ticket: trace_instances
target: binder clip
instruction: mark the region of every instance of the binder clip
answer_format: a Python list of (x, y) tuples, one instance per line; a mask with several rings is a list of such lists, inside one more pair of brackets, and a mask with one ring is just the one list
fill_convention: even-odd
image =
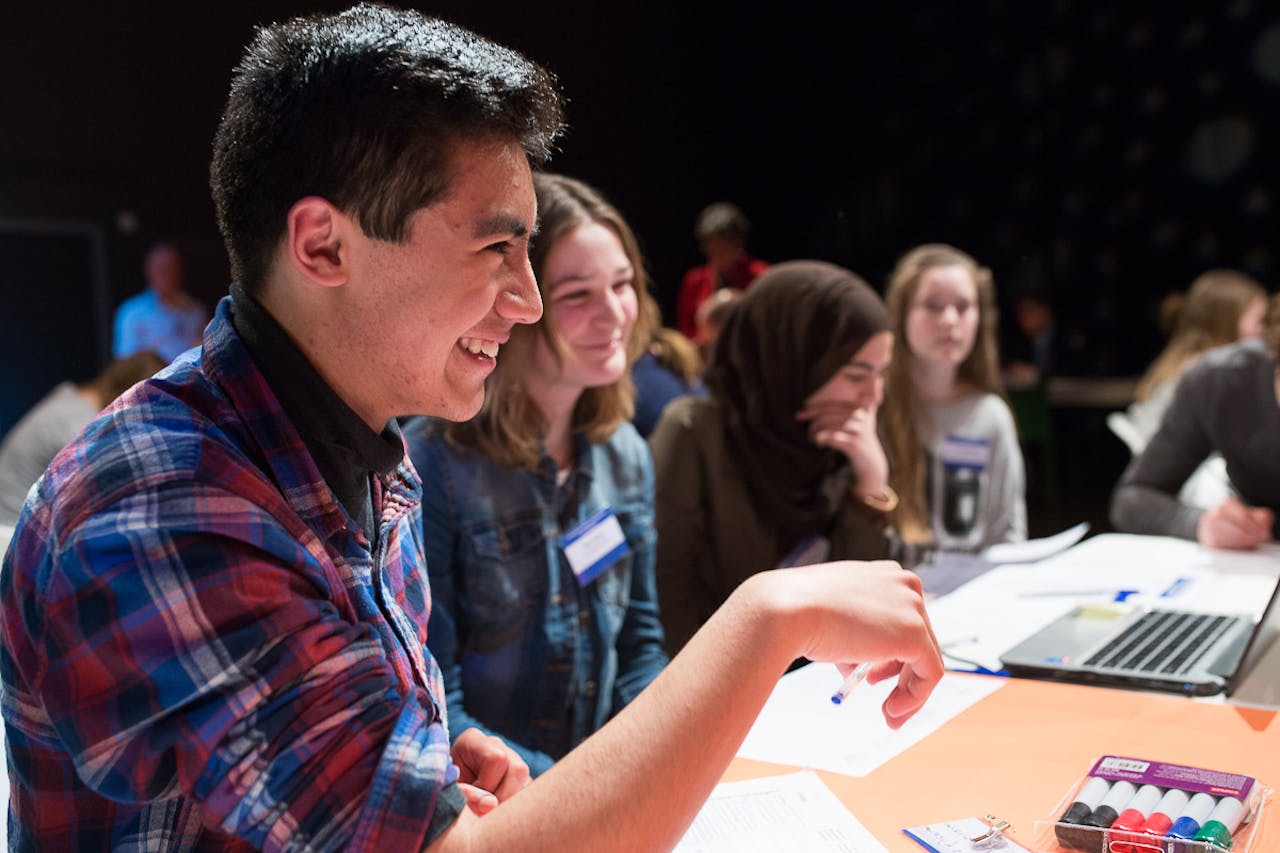
[(1005, 838), (1005, 832), (1014, 832), (1009, 822), (988, 814), (983, 818), (988, 827), (987, 832), (970, 838), (971, 845), (977, 849), (989, 848)]

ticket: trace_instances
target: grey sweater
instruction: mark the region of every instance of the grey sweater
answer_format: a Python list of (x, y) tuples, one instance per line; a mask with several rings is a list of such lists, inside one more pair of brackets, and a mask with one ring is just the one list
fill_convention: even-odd
[[(1280, 412), (1275, 389), (1276, 358), (1260, 340), (1247, 340), (1209, 351), (1182, 376), (1159, 429), (1143, 452), (1132, 460), (1116, 488), (1111, 504), (1111, 519), (1116, 528), (1126, 532), (1196, 538), (1196, 527), (1205, 510), (1180, 503), (1176, 495), (1184, 482), (1205, 458), (1215, 451), (1223, 455), (1232, 486), (1246, 505), (1269, 507), (1280, 515)], [(1280, 521), (1276, 523), (1272, 536), (1280, 536)]]
[(13, 525), (16, 521), (31, 485), (36, 482), (57, 453), (76, 436), (97, 415), (97, 409), (80, 394), (73, 383), (65, 382), (56, 387), (23, 417), (6, 436), (0, 448), (0, 524)]
[(997, 543), (1025, 540), (1027, 532), (1024, 466), (1013, 417), (1007, 404), (995, 394), (977, 393), (949, 403), (922, 407), (917, 426), (921, 441), (927, 453), (927, 492), (931, 526), (937, 543), (947, 549), (976, 551)]

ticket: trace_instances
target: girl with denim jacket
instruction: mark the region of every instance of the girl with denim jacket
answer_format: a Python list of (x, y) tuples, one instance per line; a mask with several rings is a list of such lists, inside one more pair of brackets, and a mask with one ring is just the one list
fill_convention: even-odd
[[(565, 176), (535, 174), (540, 228), (529, 253), (545, 305), (538, 324), (514, 327), (489, 380), (481, 413), (467, 424), (413, 421), (405, 429), (412, 460), (423, 481), (423, 531), (432, 599), (427, 643), (443, 671), (451, 736), (473, 726), (504, 739), (528, 764), (533, 775), (540, 774), (629, 703), (666, 665), (654, 578), (653, 477), (648, 447), (629, 422), (634, 398), (628, 370), (645, 347), (644, 273), (635, 237), (621, 217), (593, 188)], [(493, 358), (493, 341), (462, 342), (478, 358)]]

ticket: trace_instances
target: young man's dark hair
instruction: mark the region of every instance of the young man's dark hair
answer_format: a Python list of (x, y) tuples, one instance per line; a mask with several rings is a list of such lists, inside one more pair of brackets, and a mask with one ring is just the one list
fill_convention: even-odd
[(250, 295), (259, 291), (285, 228), (287, 210), (300, 198), (318, 194), (354, 218), (367, 235), (397, 243), (404, 238), (407, 216), (443, 196), (450, 189), (450, 157), (455, 142), (490, 137), (516, 138), (534, 163), (545, 161), (562, 126), (562, 100), (548, 72), (518, 54), (444, 21), (424, 19), (417, 13), (364, 3), (337, 15), (305, 17), (258, 30), (238, 67), (215, 139), (211, 171), (211, 189), (234, 276)]

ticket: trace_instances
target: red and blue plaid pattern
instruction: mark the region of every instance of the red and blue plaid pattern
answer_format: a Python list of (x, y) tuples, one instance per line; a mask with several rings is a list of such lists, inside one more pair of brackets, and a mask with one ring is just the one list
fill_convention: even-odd
[(420, 537), (420, 481), (407, 463), (373, 485), (381, 523), (376, 551), (342, 510), (237, 336), (226, 299), (205, 334), (202, 354), (191, 353), (122, 397), (54, 460), (23, 513), (0, 575), (0, 671), (11, 783), (10, 840), (15, 849), (420, 849), (439, 803), (438, 828), (457, 812), (456, 769), (450, 761), (439, 670), (424, 648), (430, 603)]

